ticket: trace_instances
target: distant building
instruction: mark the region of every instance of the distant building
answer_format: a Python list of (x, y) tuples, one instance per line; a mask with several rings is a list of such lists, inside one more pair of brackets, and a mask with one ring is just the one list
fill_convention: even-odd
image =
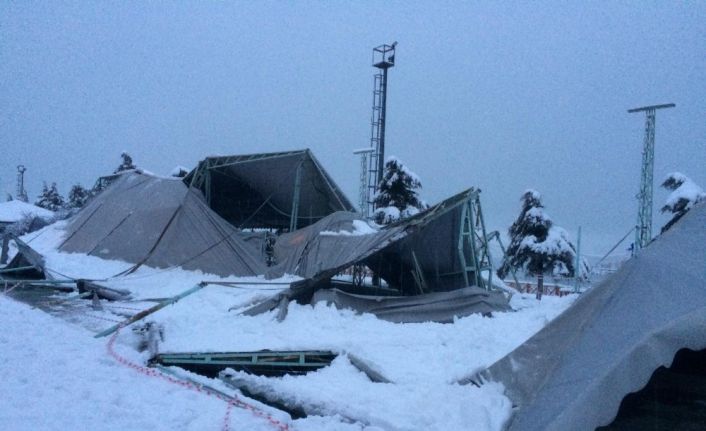
[(47, 219), (52, 217), (54, 214), (53, 212), (36, 206), (19, 200), (11, 200), (13, 201), (1, 202), (0, 205), (0, 233), (4, 233), (6, 227), (21, 220), (25, 217), (31, 215)]

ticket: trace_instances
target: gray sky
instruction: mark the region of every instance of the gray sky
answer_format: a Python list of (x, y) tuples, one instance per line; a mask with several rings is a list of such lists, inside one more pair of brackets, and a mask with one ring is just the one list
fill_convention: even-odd
[[(510, 2), (421, 2), (192, 2), (166, 3), (154, 2), (2, 2), (0, 8), (0, 191), (14, 192), (16, 164), (27, 165), (27, 188), (33, 200), (44, 181), (56, 181), (65, 195), (73, 182), (88, 185), (118, 167), (120, 151), (127, 150), (140, 167), (165, 175), (177, 164), (190, 168), (207, 155), (311, 148), (352, 201), (357, 201), (358, 161), (351, 151), (369, 145), (373, 74), (370, 50), (381, 43), (399, 42), (395, 68), (390, 71), (387, 138), (388, 154), (398, 156), (423, 179), (423, 197), (431, 204), (473, 185), (481, 188), (486, 221), (490, 228), (505, 230), (519, 213), (519, 197), (528, 186), (539, 190), (554, 221), (574, 234), (581, 224), (585, 251), (601, 255), (635, 223), (645, 114), (627, 114), (627, 108), (673, 101), (678, 107), (657, 113), (655, 184), (676, 169), (706, 188), (706, 2)], [(665, 220), (656, 214), (667, 192), (655, 189), (655, 232)]]

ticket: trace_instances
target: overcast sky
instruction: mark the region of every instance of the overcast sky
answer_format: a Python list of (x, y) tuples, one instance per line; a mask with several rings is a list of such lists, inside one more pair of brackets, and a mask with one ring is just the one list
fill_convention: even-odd
[[(351, 151), (369, 145), (373, 74), (371, 51), (375, 45), (399, 41), (395, 67), (389, 73), (387, 155), (396, 155), (423, 179), (423, 197), (431, 204), (471, 186), (481, 187), (486, 221), (490, 228), (505, 230), (519, 213), (521, 192), (530, 187), (541, 191), (548, 214), (573, 235), (583, 225), (583, 249), (597, 255), (603, 253), (635, 224), (645, 115), (626, 113), (630, 107), (673, 102), (678, 107), (657, 113), (655, 185), (671, 171), (680, 171), (706, 188), (706, 2), (523, 2), (502, 5), (495, 2), (163, 2), (20, 2), (0, 3), (0, 191), (14, 192), (17, 163), (27, 166), (27, 188), (33, 200), (44, 181), (56, 181), (65, 195), (73, 182), (91, 186), (97, 176), (113, 172), (123, 150), (130, 152), (138, 166), (165, 175), (177, 164), (191, 168), (204, 156), (311, 148), (351, 200), (357, 202), (359, 163)], [(667, 192), (655, 189), (655, 232), (665, 222), (658, 214)]]

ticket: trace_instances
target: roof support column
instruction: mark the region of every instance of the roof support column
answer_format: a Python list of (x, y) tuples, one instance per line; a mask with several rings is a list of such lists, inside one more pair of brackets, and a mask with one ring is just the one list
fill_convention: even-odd
[(205, 195), (206, 201), (208, 206), (211, 207), (212, 202), (211, 201), (211, 170), (206, 168), (205, 173)]
[(469, 205), (466, 201), (462, 207), (461, 219), (459, 237), (457, 248), (464, 280), (464, 287), (470, 286), (470, 281), (468, 275), (469, 267), (469, 263), (466, 258), (464, 250), (465, 241), (470, 235), (470, 224), (468, 220)]
[(492, 261), (487, 233), (485, 225), (483, 213), (481, 207), (480, 199), (477, 193), (474, 198), (470, 201), (471, 209), (476, 218), (475, 227), (475, 239), (478, 243), (478, 251), (480, 251), (478, 258), (477, 276), (480, 284), (486, 281), (482, 279), (482, 272), (488, 270), (488, 275), (487, 284), (483, 286), (479, 284), (479, 287), (483, 287), (487, 290), (492, 289), (492, 278), (493, 274)]
[(297, 229), (298, 214), (301, 184), (301, 175), (303, 160), (297, 166), (295, 178), (294, 189), (291, 212), (290, 221), (290, 226), (289, 231), (292, 232)]

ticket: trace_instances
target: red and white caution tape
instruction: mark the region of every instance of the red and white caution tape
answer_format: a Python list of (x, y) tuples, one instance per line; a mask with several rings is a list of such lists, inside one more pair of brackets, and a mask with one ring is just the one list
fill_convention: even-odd
[(143, 366), (135, 363), (122, 356), (115, 351), (114, 345), (120, 330), (119, 328), (111, 337), (107, 344), (107, 353), (119, 363), (147, 376), (156, 377), (169, 382), (180, 386), (209, 396), (213, 396), (227, 403), (226, 411), (223, 422), (222, 431), (230, 431), (230, 419), (232, 408), (237, 407), (244, 409), (248, 411), (255, 416), (266, 420), (271, 426), (280, 431), (289, 431), (288, 424), (281, 422), (268, 413), (253, 405), (241, 400), (236, 397), (227, 397), (217, 392), (205, 388), (191, 382), (178, 379), (162, 373), (155, 369)]

